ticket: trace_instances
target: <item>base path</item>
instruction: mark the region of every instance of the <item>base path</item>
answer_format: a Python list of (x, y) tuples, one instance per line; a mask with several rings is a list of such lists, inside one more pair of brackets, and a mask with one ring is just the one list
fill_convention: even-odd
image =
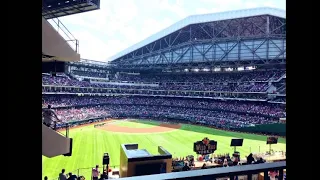
[(132, 133), (150, 133), (165, 132), (169, 132), (180, 128), (182, 126), (178, 124), (161, 124), (157, 126), (149, 128), (133, 128), (121, 126), (119, 126), (115, 124), (107, 124), (107, 125), (100, 127), (97, 128), (99, 129), (111, 132), (115, 132)]

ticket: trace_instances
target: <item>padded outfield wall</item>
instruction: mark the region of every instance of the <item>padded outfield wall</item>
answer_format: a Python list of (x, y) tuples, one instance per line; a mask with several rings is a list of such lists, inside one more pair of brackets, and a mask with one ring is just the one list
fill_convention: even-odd
[(274, 123), (276, 124), (271, 124), (257, 125), (253, 127), (247, 127), (234, 129), (234, 130), (244, 132), (260, 133), (267, 134), (272, 134), (282, 136), (286, 136), (286, 124), (280, 123)]

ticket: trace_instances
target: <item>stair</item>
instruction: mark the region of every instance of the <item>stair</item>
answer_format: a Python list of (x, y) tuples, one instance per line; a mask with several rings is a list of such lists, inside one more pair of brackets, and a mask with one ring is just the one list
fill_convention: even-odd
[(286, 73), (284, 73), (280, 78), (275, 80), (274, 82), (278, 82), (282, 80), (284, 78), (286, 78)]

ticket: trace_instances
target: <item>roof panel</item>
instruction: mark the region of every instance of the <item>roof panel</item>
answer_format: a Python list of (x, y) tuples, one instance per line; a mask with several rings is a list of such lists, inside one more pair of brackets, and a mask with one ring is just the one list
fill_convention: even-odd
[(114, 60), (129, 53), (142, 47), (148, 44), (166, 36), (186, 26), (193, 24), (209, 22), (226, 20), (231, 19), (243, 18), (248, 17), (266, 15), (270, 15), (283, 18), (286, 18), (286, 11), (284, 10), (274, 8), (264, 7), (260, 7), (262, 8), (257, 8), (231, 11), (215, 13), (189, 16), (168, 27), (156, 33), (126, 49), (120, 52), (109, 58), (107, 59), (110, 61)]

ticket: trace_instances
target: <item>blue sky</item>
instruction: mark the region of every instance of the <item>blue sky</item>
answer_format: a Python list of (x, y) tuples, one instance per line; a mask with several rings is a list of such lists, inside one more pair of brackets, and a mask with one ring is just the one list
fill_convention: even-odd
[(79, 40), (80, 46), (80, 52), (81, 58), (100, 61), (106, 61), (111, 56), (163, 29), (190, 15), (211, 13), (242, 9), (261, 7), (273, 7), (286, 10), (286, 0), (100, 0), (100, 10), (93, 11), (59, 18), (72, 34)]

